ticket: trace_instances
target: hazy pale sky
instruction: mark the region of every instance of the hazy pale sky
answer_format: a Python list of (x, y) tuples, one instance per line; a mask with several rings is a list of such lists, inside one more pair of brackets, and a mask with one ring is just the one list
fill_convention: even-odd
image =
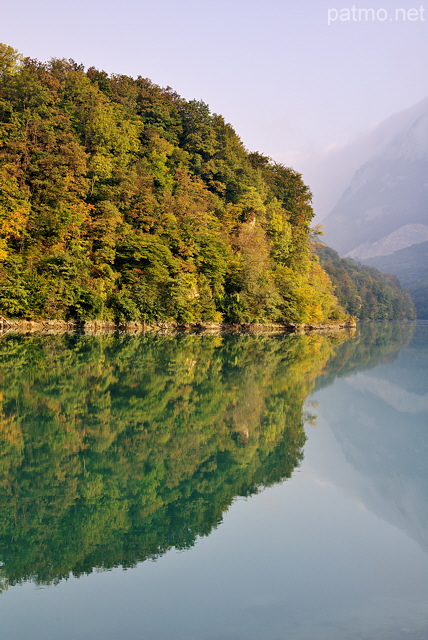
[(335, 143), (343, 143), (359, 132), (394, 113), (419, 101), (428, 94), (426, 65), (428, 58), (428, 6), (413, 0), (366, 0), (361, 4), (336, 0), (156, 0), (19, 0), (2, 4), (0, 40), (30, 57), (45, 61), (53, 57), (66, 58), (113, 73), (148, 77), (161, 86), (170, 86), (187, 99), (201, 99), (230, 122), (249, 150), (257, 150), (298, 169), (302, 159), (313, 151)]

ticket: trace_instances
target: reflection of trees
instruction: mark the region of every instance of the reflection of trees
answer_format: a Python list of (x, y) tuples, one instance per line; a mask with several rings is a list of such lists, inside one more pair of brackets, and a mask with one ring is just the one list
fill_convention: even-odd
[(393, 361), (400, 350), (407, 346), (412, 339), (415, 332), (416, 323), (401, 323), (381, 322), (377, 323), (359, 324), (353, 340), (345, 341), (337, 348), (334, 358), (329, 361), (329, 365), (318, 379), (316, 384), (317, 388), (328, 386), (338, 377), (347, 376), (358, 371), (372, 368), (380, 364)]
[[(428, 362), (428, 325), (418, 325), (407, 347), (408, 335), (403, 335), (403, 349), (394, 363), (391, 350), (395, 343), (390, 343), (388, 358), (377, 333), (372, 334), (372, 340), (380, 350), (372, 362), (381, 365), (372, 371), (351, 375), (322, 394), (322, 414), (342, 450), (347, 463), (354, 469), (354, 473), (337, 474), (332, 471), (334, 483), (340, 485), (348, 496), (352, 496), (377, 516), (399, 528), (416, 541), (424, 551), (428, 551), (428, 443), (427, 438), (428, 410), (427, 379), (426, 374)], [(338, 353), (346, 345), (340, 345)]]
[(71, 336), (20, 337), (8, 335), (0, 343), (0, 383), (2, 391), (0, 421), (0, 553), (6, 585), (29, 579), (46, 583), (64, 578), (71, 572), (78, 575), (97, 567), (130, 566), (143, 559), (156, 557), (172, 547), (183, 549), (193, 545), (197, 536), (206, 535), (221, 522), (222, 514), (237, 495), (250, 495), (259, 489), (288, 477), (303, 458), (304, 435), (302, 416), (302, 404), (339, 340), (314, 335), (279, 338), (252, 336), (231, 337), (187, 336), (174, 337), (156, 336)]

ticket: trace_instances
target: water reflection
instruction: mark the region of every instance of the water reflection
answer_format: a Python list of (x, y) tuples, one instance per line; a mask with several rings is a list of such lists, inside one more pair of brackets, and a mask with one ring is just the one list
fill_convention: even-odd
[(162, 554), (170, 548), (191, 548), (197, 537), (209, 534), (237, 495), (246, 496), (289, 477), (302, 460), (305, 441), (303, 403), (315, 384), (327, 385), (338, 376), (391, 359), (411, 337), (412, 326), (393, 330), (391, 325), (354, 339), (313, 335), (275, 338), (255, 336), (227, 337), (193, 336), (56, 336), (34, 337), (5, 336), (0, 343), (1, 422), (0, 427), (0, 554), (4, 587), (25, 580), (48, 584), (69, 576), (92, 572), (93, 568), (127, 567)]
[(332, 432), (353, 472), (340, 473), (338, 466), (325, 472), (331, 480), (379, 517), (399, 528), (416, 541), (424, 550), (428, 551), (428, 378), (428, 324), (420, 324), (407, 349), (403, 349), (392, 362), (378, 364), (375, 368), (355, 373), (335, 383), (334, 391), (330, 388), (317, 395), (322, 408), (322, 415)]

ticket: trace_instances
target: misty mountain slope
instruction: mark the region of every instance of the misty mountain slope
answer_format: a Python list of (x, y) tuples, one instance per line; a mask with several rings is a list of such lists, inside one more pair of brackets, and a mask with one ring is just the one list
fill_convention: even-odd
[(354, 174), (347, 188), (331, 212), (324, 220), (326, 242), (341, 254), (364, 262), (379, 269), (396, 275), (414, 295), (419, 317), (427, 317), (424, 310), (428, 305), (428, 282), (426, 265), (427, 251), (424, 244), (428, 242), (428, 99), (390, 119), (378, 127), (388, 138), (387, 142), (377, 146), (375, 154), (367, 159)]
[[(395, 239), (402, 243), (413, 242), (405, 237), (408, 232), (409, 225), (422, 225), (426, 241), (428, 233), (428, 159), (412, 159), (403, 157), (392, 159), (382, 157), (371, 160), (357, 171), (348, 188), (331, 213), (324, 221), (326, 241), (342, 254), (357, 258), (365, 258), (367, 254), (378, 255), (377, 244), (387, 236), (395, 232)], [(387, 252), (392, 254), (392, 246)], [(386, 251), (384, 246), (381, 251)]]
[[(349, 186), (355, 173), (371, 159), (383, 157), (387, 151), (391, 154), (391, 144), (394, 139), (399, 146), (403, 132), (409, 131), (414, 123), (418, 122), (428, 111), (428, 96), (426, 98), (408, 108), (394, 114), (383, 121), (358, 134), (346, 144), (340, 145), (331, 145), (329, 149), (319, 154), (313, 154), (303, 162), (300, 168), (314, 195), (314, 200), (317, 222), (324, 222), (326, 216), (330, 213)], [(418, 129), (424, 126), (421, 122), (411, 133), (413, 147), (418, 149), (420, 143), (424, 148), (424, 137)]]

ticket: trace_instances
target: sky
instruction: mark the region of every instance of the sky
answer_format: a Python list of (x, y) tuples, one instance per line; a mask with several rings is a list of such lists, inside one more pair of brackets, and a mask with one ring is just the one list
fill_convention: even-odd
[(428, 57), (428, 0), (425, 5), (416, 0), (363, 0), (361, 4), (340, 0), (158, 0), (19, 0), (15, 3), (2, 1), (0, 26), (0, 41), (12, 46), (26, 56), (44, 61), (54, 58), (71, 58), (87, 67), (94, 66), (107, 72), (147, 77), (160, 86), (170, 86), (185, 98), (202, 100), (230, 122), (248, 150), (261, 152), (302, 172), (307, 160), (345, 143), (389, 116), (418, 102), (428, 95), (426, 64)]

